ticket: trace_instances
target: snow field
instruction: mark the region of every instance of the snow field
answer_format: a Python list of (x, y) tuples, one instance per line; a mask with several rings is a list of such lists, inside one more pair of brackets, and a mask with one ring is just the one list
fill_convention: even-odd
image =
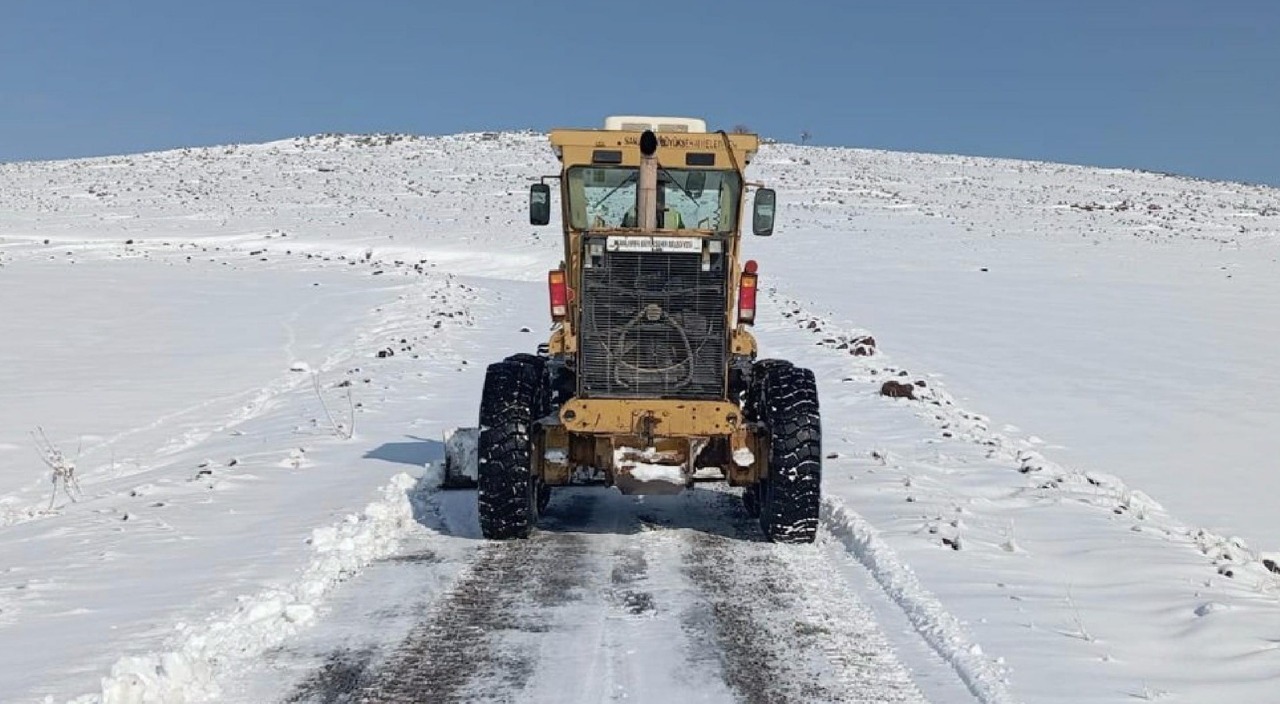
[[(472, 423), (484, 365), (542, 341), (545, 316), (541, 274), (562, 258), (557, 230), (524, 226), (525, 183), (555, 166), (539, 135), (427, 137), (329, 137), (66, 162), (0, 165), (0, 301), (0, 359), (0, 689), (21, 700), (223, 694), (242, 702), (280, 695), (245, 681), (247, 661), (289, 662), (291, 643), (351, 637), (335, 607), (364, 584), (391, 601), (413, 592), (396, 580), (427, 578), (419, 605), (435, 604), (474, 562), (472, 514), (449, 498), (411, 524), (398, 507), (374, 519), (360, 507), (440, 456), (443, 429)], [(1280, 195), (1272, 189), (1131, 172), (1001, 160), (768, 145), (752, 173), (780, 190), (778, 234), (745, 243), (771, 293), (757, 325), (763, 353), (813, 367), (819, 380), (826, 440), (824, 547), (863, 563), (914, 632), (885, 633), (921, 682), (960, 678), (977, 701), (1077, 702), (1271, 700), (1278, 615), (1270, 507), (1280, 418), (1270, 402), (1280, 383), (1270, 359), (1280, 328), (1275, 307)], [(674, 684), (644, 689), (653, 671), (672, 672), (660, 655), (617, 651), (633, 639), (672, 639), (671, 621), (632, 614), (603, 636), (599, 667), (620, 696), (671, 700)], [(85, 497), (47, 512), (48, 478), (27, 434), (38, 424), (77, 461)], [(341, 538), (346, 526), (400, 526), (369, 543)], [(393, 561), (415, 551), (443, 556), (406, 574)], [(306, 541), (326, 525), (335, 531), (328, 560)], [(855, 358), (849, 339), (873, 334), (880, 354)], [(917, 400), (881, 398), (886, 379), (910, 385)], [(344, 441), (327, 416), (355, 417), (355, 437)], [(700, 683), (709, 702), (730, 696), (723, 682)], [(792, 565), (816, 581), (829, 564)], [(936, 685), (925, 694), (949, 702), (956, 689)], [(549, 702), (552, 680), (527, 682)], [(623, 534), (617, 564), (634, 562)], [(322, 405), (305, 370), (320, 374)], [(922, 638), (937, 655), (916, 657)]]

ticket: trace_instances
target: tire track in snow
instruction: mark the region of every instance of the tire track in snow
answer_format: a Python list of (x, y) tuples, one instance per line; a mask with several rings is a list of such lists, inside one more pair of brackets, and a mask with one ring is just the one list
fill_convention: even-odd
[[(369, 673), (366, 665), (343, 677), (332, 678), (328, 664), (298, 687), (287, 702), (327, 702), (354, 701), (376, 703), (503, 701), (526, 685), (534, 671), (536, 650), (526, 646), (550, 629), (547, 612), (580, 598), (579, 591), (587, 577), (585, 540), (575, 534), (542, 532), (530, 540), (487, 544), (467, 572), (381, 665)], [(584, 509), (583, 502), (570, 502), (561, 509), (571, 515)], [(537, 609), (524, 608), (526, 600)]]
[(461, 583), (452, 591), (430, 620), (415, 629), (370, 684), (357, 693), (359, 702), (382, 703), (500, 701), (525, 687), (537, 664), (529, 650), (515, 644), (531, 641), (550, 627), (533, 611), (516, 607), (519, 599), (528, 598), (544, 609), (575, 599), (573, 589), (583, 577), (581, 567), (584, 548), (580, 539), (570, 535), (554, 535), (547, 539), (489, 547)]
[(714, 490), (703, 494), (700, 516), (723, 516), (733, 530), (716, 530), (711, 526), (686, 534), (685, 571), (700, 588), (702, 602), (686, 613), (686, 626), (717, 644), (721, 674), (743, 703), (768, 704), (779, 702), (924, 702), (868, 610), (851, 594), (814, 546), (766, 543), (756, 524), (740, 506), (738, 496)]
[(878, 535), (872, 526), (837, 499), (827, 498), (823, 500), (820, 523), (823, 529), (833, 535), (850, 554), (867, 569), (890, 598), (904, 613), (919, 635), (952, 667), (974, 696), (984, 704), (1007, 704), (1015, 701), (1009, 692), (1003, 674), (995, 669), (980, 647), (970, 638), (957, 618), (948, 612), (942, 604), (920, 584), (912, 571)]
[(922, 702), (922, 697), (871, 616), (815, 546), (782, 546), (766, 543), (734, 493), (697, 488), (675, 497), (624, 497), (609, 489), (559, 490), (537, 533), (529, 540), (484, 544), (472, 566), (386, 659), (372, 667), (360, 653), (338, 652), (292, 693), (288, 702), (668, 701), (743, 702)]
[[(989, 658), (961, 624), (936, 597), (923, 587), (911, 569), (881, 538), (868, 522), (838, 499), (828, 497), (823, 500), (819, 526), (837, 540), (845, 551), (864, 567), (929, 647), (950, 665), (975, 698), (984, 704), (1003, 704), (1014, 701), (1003, 669)], [(768, 300), (798, 329), (784, 332), (786, 336), (805, 335), (823, 338), (818, 344), (830, 355), (843, 354), (865, 358), (867, 353), (848, 343), (852, 340), (873, 340), (870, 334), (862, 330), (841, 335), (829, 330), (830, 324), (798, 302), (780, 295), (774, 287), (767, 291)], [(946, 393), (921, 383), (915, 390), (936, 410), (944, 408), (964, 437), (985, 433), (985, 425), (981, 417), (954, 407)], [(883, 367), (884, 379), (894, 379), (899, 371), (909, 385), (912, 377), (894, 367)], [(876, 354), (873, 341), (871, 354)]]
[[(430, 613), (371, 673), (368, 666), (330, 687), (325, 684), (352, 659), (352, 654), (338, 654), (289, 698), (297, 702), (357, 701), (370, 703), (531, 701), (596, 702), (619, 697), (632, 700), (647, 687), (643, 664), (621, 652), (636, 634), (618, 632), (658, 625), (661, 636), (651, 641), (668, 645), (680, 631), (653, 621), (654, 596), (646, 590), (651, 560), (643, 546), (624, 544), (640, 527), (632, 514), (608, 510), (614, 505), (598, 496), (596, 491), (568, 491), (556, 497), (538, 532), (529, 540), (485, 544), (476, 562)], [(572, 679), (552, 661), (574, 661)], [(440, 516), (443, 525), (460, 523), (457, 516)]]

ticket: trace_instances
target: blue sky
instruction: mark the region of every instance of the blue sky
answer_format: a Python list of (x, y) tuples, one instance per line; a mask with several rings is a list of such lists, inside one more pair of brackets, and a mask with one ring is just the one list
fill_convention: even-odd
[(260, 0), (159, 1), (7, 0), (0, 11), (0, 161), (69, 157), (281, 138), (312, 133), (393, 131), (423, 133), (597, 125), (609, 112), (704, 115), (716, 126), (748, 125), (765, 135), (792, 142), (808, 129), (815, 144), (999, 156), (1148, 169), (1280, 185), (1280, 3), (1270, 0), (971, 0), (804, 2), (571, 2)]

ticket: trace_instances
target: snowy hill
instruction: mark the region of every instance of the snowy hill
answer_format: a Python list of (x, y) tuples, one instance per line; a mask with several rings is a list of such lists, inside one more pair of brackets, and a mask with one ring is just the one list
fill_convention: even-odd
[[(792, 359), (817, 371), (823, 408), (826, 503), (818, 546), (774, 546), (745, 539), (736, 500), (711, 487), (673, 499), (630, 499), (602, 490), (567, 490), (554, 499), (545, 536), (511, 548), (476, 541), (471, 493), (433, 491), (444, 429), (474, 423), (485, 364), (544, 340), (545, 272), (562, 258), (559, 230), (525, 225), (526, 184), (558, 168), (541, 134), (484, 134), (435, 137), (329, 135), (270, 143), (59, 162), (0, 165), (0, 696), (3, 701), (320, 701), (337, 693), (376, 690), (409, 661), (432, 664), (421, 676), (456, 700), (633, 701), (831, 700), (981, 702), (1269, 701), (1280, 670), (1276, 511), (1280, 376), (1272, 356), (1280, 337), (1280, 190), (1135, 172), (975, 158), (769, 144), (749, 172), (780, 191), (777, 235), (745, 242), (766, 290), (757, 327), (763, 355)], [(80, 488), (51, 494), (49, 453), (74, 463)], [(885, 380), (910, 383), (915, 399), (881, 396)], [(878, 354), (853, 356), (848, 340), (871, 334)], [(493, 591), (499, 587), (530, 596), (528, 605)]]

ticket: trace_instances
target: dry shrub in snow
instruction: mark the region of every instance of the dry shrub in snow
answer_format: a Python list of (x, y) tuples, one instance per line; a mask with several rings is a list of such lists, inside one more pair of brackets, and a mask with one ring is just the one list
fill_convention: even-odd
[[(31, 434), (43, 461), (51, 470), (51, 481), (53, 486), (48, 510), (52, 510), (60, 485), (68, 498), (73, 502), (77, 501), (76, 494), (82, 494), (81, 488), (75, 475), (76, 463), (65, 455), (60, 449), (49, 441), (42, 427), (37, 427), (36, 431)], [(77, 459), (80, 454), (77, 449)]]
[(335, 420), (323, 395), (318, 372), (312, 371), (311, 376), (314, 391), (321, 405), (333, 434), (340, 439), (349, 440), (354, 436), (355, 414), (355, 407), (349, 383), (341, 385), (345, 390), (348, 409), (349, 422), (344, 424)]

